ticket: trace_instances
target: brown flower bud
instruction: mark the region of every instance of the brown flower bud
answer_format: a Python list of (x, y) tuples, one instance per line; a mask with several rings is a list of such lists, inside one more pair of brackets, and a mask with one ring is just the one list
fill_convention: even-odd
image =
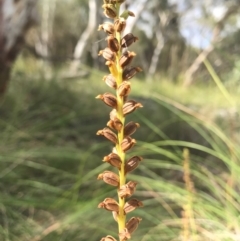
[(103, 79), (108, 86), (115, 89), (117, 88), (117, 85), (115, 77), (111, 74), (108, 75), (103, 77)]
[(142, 104), (137, 102), (133, 100), (130, 100), (126, 102), (123, 106), (123, 114), (126, 115), (134, 111), (135, 109), (143, 107)]
[(115, 19), (113, 18), (117, 17), (117, 11), (116, 7), (112, 4), (103, 4), (102, 7), (104, 9), (104, 13), (107, 18), (111, 18)]
[(108, 128), (104, 128), (103, 130), (96, 131), (98, 132), (95, 134), (100, 135), (102, 135), (103, 136), (115, 144), (118, 142), (118, 139), (116, 134)]
[(114, 52), (118, 52), (119, 48), (119, 44), (118, 40), (113, 36), (111, 35), (107, 37), (108, 47)]
[(114, 27), (115, 31), (120, 32), (124, 31), (124, 30), (126, 26), (126, 20), (125, 19), (120, 17), (120, 18), (117, 19), (114, 23)]
[(133, 199), (129, 200), (129, 201), (125, 203), (124, 208), (124, 210), (125, 214), (126, 214), (134, 210), (139, 207), (143, 207), (143, 203), (140, 201), (136, 199)]
[(138, 40), (139, 39), (132, 34), (133, 33), (129, 33), (125, 35), (121, 40), (121, 47), (124, 48), (129, 47), (130, 45)]
[(102, 238), (100, 241), (118, 241), (116, 239), (109, 235), (107, 235), (107, 236)]
[(128, 230), (126, 229), (128, 228), (124, 228), (124, 230), (123, 230), (119, 233), (119, 237), (120, 241), (126, 241), (132, 238), (131, 237), (131, 236)]
[(127, 51), (126, 50), (120, 58), (119, 62), (122, 68), (123, 68), (130, 64), (133, 59), (136, 55), (134, 52)]
[(136, 74), (137, 73), (142, 71), (143, 70), (139, 67), (135, 67), (129, 66), (130, 67), (126, 67), (123, 71), (123, 80), (128, 80), (135, 76)]
[(103, 208), (109, 211), (113, 211), (118, 212), (119, 210), (119, 206), (116, 200), (115, 200), (111, 198), (105, 198), (103, 202), (99, 203), (98, 208)]
[(110, 62), (111, 62), (115, 61), (116, 55), (110, 48), (106, 47), (105, 49), (101, 50), (100, 50), (98, 55), (102, 55), (103, 57), (104, 58)]
[(132, 121), (127, 124), (126, 125), (124, 128), (124, 136), (129, 136), (133, 134), (140, 126), (139, 124)]
[(138, 217), (133, 217), (126, 223), (126, 227), (129, 233), (132, 234), (137, 228), (139, 224), (139, 223), (142, 219)]
[(103, 173), (99, 174), (97, 179), (100, 180), (100, 179), (104, 181), (106, 183), (113, 186), (119, 186), (119, 176), (116, 174), (110, 171), (104, 171)]
[(114, 34), (115, 30), (114, 29), (114, 25), (110, 22), (104, 22), (103, 24), (99, 25), (98, 31), (102, 30), (108, 34)]
[(118, 90), (117, 90), (119, 95), (121, 96), (125, 96), (129, 95), (130, 91), (131, 91), (131, 87), (129, 82), (127, 81), (123, 81), (118, 88)]
[(114, 153), (110, 153), (109, 155), (104, 157), (103, 161), (106, 162), (107, 162), (113, 166), (118, 168), (120, 170), (122, 162), (121, 159), (118, 154)]
[(118, 195), (122, 198), (127, 198), (131, 196), (132, 196), (132, 195), (135, 191), (137, 183), (138, 182), (130, 181), (128, 183), (120, 187), (118, 191)]
[(114, 120), (109, 120), (107, 124), (107, 126), (118, 131), (120, 131), (123, 125), (121, 121), (117, 118), (112, 119)]
[(125, 169), (125, 174), (126, 174), (136, 169), (139, 164), (140, 161), (142, 161), (142, 157), (138, 156), (134, 156), (130, 158), (125, 164), (124, 171)]
[(126, 152), (127, 151), (133, 147), (136, 143), (136, 140), (131, 138), (131, 137), (128, 136), (126, 137), (122, 140), (121, 145), (122, 151)]
[(117, 108), (117, 101), (116, 97), (112, 94), (107, 92), (102, 95), (100, 95), (96, 96), (96, 99), (100, 99), (107, 105), (113, 108)]

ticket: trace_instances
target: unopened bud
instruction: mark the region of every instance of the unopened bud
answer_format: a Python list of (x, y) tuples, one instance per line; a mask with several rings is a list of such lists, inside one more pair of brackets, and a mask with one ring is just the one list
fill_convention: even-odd
[(142, 157), (138, 156), (134, 156), (130, 158), (125, 164), (124, 171), (125, 169), (125, 174), (126, 174), (136, 169), (140, 162), (141, 160), (142, 162)]
[(129, 201), (125, 203), (124, 208), (124, 210), (125, 214), (126, 214), (134, 210), (139, 207), (143, 207), (143, 203), (140, 201), (136, 199), (133, 199), (129, 200)]
[(133, 58), (137, 55), (133, 52), (127, 51), (126, 50), (120, 58), (119, 62), (122, 68), (126, 67), (128, 65), (132, 62)]
[(126, 152), (127, 151), (133, 147), (136, 143), (136, 140), (131, 138), (132, 137), (126, 136), (128, 137), (125, 137), (121, 143), (121, 145), (122, 151)]
[(110, 171), (104, 171), (103, 173), (99, 174), (97, 179), (100, 180), (100, 179), (104, 181), (106, 183), (113, 186), (119, 186), (119, 176), (116, 174)]
[(117, 136), (114, 132), (107, 128), (102, 129), (104, 130), (99, 130), (97, 133), (97, 135), (101, 135), (103, 136), (115, 144), (119, 141), (118, 140)]
[(131, 90), (131, 86), (129, 82), (125, 81), (123, 81), (118, 88), (117, 92), (118, 91), (119, 96), (125, 96), (129, 95), (129, 94)]
[(115, 77), (111, 74), (108, 75), (103, 77), (103, 79), (108, 86), (115, 89), (117, 88), (117, 85)]
[(96, 96), (96, 99), (100, 99), (107, 105), (113, 108), (117, 108), (117, 101), (116, 97), (112, 94), (107, 92), (102, 95), (100, 95)]
[(126, 227), (129, 233), (132, 234), (137, 228), (139, 224), (142, 219), (138, 217), (133, 217), (126, 223)]
[(121, 121), (117, 118), (112, 119), (114, 120), (109, 120), (107, 124), (107, 126), (118, 131), (120, 131), (121, 130), (123, 125)]
[(139, 67), (135, 67), (129, 66), (130, 67), (126, 67), (123, 71), (123, 80), (128, 80), (135, 76), (136, 74), (137, 73), (142, 71), (143, 70)]
[(120, 17), (120, 18), (115, 21), (114, 23), (114, 27), (115, 31), (120, 32), (124, 31), (124, 30), (126, 26), (126, 20), (125, 19)]
[(114, 34), (115, 29), (114, 31), (114, 25), (112, 23), (108, 22), (104, 22), (103, 24), (99, 25), (98, 31), (102, 30), (108, 34)]
[(138, 182), (130, 181), (128, 183), (120, 187), (118, 193), (121, 198), (127, 198), (131, 196), (132, 196), (132, 195), (135, 191), (137, 183)]
[(103, 4), (102, 7), (104, 9), (104, 13), (107, 18), (112, 18), (113, 20), (116, 16), (117, 18), (117, 11), (116, 7), (112, 4)]
[(124, 136), (129, 136), (133, 134), (140, 126), (139, 124), (132, 121), (127, 124), (126, 125), (124, 128)]
[(130, 100), (126, 102), (123, 106), (123, 114), (126, 115), (130, 113), (131, 113), (138, 108), (144, 107), (142, 105), (142, 104), (137, 102), (133, 100)]
[(104, 50), (100, 50), (98, 55), (102, 55), (103, 57), (104, 58), (108, 61), (115, 61), (116, 55), (110, 48), (106, 47)]
[(105, 198), (103, 202), (99, 203), (98, 208), (103, 208), (108, 211), (113, 211), (118, 212), (119, 210), (119, 206), (116, 200), (115, 200), (111, 198)]
[(104, 157), (103, 161), (106, 162), (107, 162), (113, 166), (118, 168), (120, 170), (122, 162), (121, 159), (118, 154), (114, 153), (110, 153), (109, 155)]
[(124, 48), (129, 47), (130, 45), (138, 40), (139, 39), (132, 34), (133, 33), (129, 33), (125, 35), (121, 40), (121, 47)]
[(119, 48), (119, 44), (118, 40), (113, 36), (111, 35), (107, 37), (108, 45), (109, 48), (114, 52), (118, 52)]

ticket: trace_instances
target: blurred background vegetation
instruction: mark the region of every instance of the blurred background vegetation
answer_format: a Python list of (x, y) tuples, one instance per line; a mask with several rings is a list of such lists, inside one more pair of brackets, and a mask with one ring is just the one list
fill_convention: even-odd
[[(129, 19), (127, 31), (134, 33), (140, 40), (130, 49), (138, 53), (133, 65), (142, 67), (143, 71), (132, 82), (132, 96), (145, 106), (132, 115), (131, 119), (140, 123), (141, 127), (135, 135), (138, 142), (132, 154), (137, 153), (145, 158), (139, 169), (131, 174), (130, 178), (139, 182), (136, 194), (137, 198), (143, 201), (145, 207), (133, 212), (144, 219), (131, 240), (152, 241), (240, 241), (240, 190), (239, 185), (240, 165), (239, 105), (240, 79), (240, 3), (236, 0), (202, 0), (183, 0), (179, 1), (169, 0), (126, 0), (125, 6), (137, 14), (135, 19)], [(105, 21), (101, 6), (103, 1), (93, 0), (38, 0), (37, 5), (37, 24), (27, 32), (22, 50), (12, 66), (8, 88), (0, 102), (0, 240), (7, 241), (97, 241), (107, 234), (115, 235), (117, 227), (110, 213), (97, 209), (97, 204), (107, 196), (116, 197), (116, 191), (95, 179), (99, 173), (109, 167), (101, 159), (111, 151), (109, 143), (95, 135), (96, 131), (103, 128), (108, 120), (109, 109), (93, 97), (108, 90), (101, 78), (108, 73), (103, 59), (98, 56), (99, 50), (105, 47), (105, 34), (97, 31), (98, 25)]]

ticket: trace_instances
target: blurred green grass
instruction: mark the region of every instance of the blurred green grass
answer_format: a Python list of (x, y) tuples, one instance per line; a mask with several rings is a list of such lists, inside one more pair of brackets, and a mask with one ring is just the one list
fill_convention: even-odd
[[(111, 214), (97, 208), (97, 204), (107, 196), (116, 197), (114, 190), (96, 179), (99, 172), (112, 168), (101, 162), (103, 156), (108, 154), (111, 150), (109, 143), (95, 134), (97, 130), (103, 128), (108, 119), (109, 108), (93, 97), (108, 90), (101, 80), (104, 73), (94, 72), (86, 79), (70, 80), (45, 80), (29, 74), (23, 75), (16, 71), (13, 76), (9, 90), (0, 107), (0, 176), (1, 180), (0, 185), (1, 194), (0, 201), (0, 240), (13, 241), (37, 240), (48, 241), (59, 240), (70, 241), (95, 241), (108, 234), (115, 236), (116, 224), (112, 219)], [(133, 216), (141, 216), (143, 220), (132, 240), (159, 241), (182, 240), (182, 222), (180, 213), (189, 196), (183, 181), (183, 162), (182, 151), (185, 146), (191, 150), (191, 173), (195, 188), (193, 209), (198, 235), (192, 240), (213, 240), (219, 241), (238, 240), (239, 219), (238, 188), (239, 182), (237, 178), (239, 171), (238, 162), (240, 158), (238, 128), (238, 120), (228, 115), (216, 123), (218, 110), (234, 108), (224, 99), (221, 92), (213, 85), (194, 86), (187, 89), (163, 79), (149, 83), (134, 79), (132, 97), (143, 103), (144, 107), (128, 118), (140, 123), (141, 127), (135, 135), (138, 143), (132, 154), (138, 153), (145, 158), (139, 169), (128, 177), (140, 182), (135, 196), (144, 201), (145, 207), (134, 212)], [(235, 108), (239, 107), (239, 99), (234, 90), (231, 94), (235, 102)]]

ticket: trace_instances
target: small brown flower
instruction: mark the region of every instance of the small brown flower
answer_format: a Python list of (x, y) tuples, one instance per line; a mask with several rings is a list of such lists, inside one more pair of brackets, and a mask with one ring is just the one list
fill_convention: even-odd
[(130, 181), (128, 183), (124, 185), (119, 188), (118, 195), (122, 198), (127, 198), (131, 196), (132, 196), (132, 195), (135, 191), (137, 183), (138, 182)]
[(119, 19), (115, 20), (114, 25), (114, 29), (116, 32), (120, 32), (124, 31), (124, 30), (126, 26), (126, 20), (123, 18), (117, 18)]
[(114, 34), (115, 30), (114, 29), (114, 25), (110, 22), (104, 22), (103, 24), (99, 25), (98, 31), (102, 30), (108, 34)]
[(130, 239), (131, 237), (131, 236), (127, 228), (123, 228), (125, 229), (123, 230), (119, 233), (119, 237), (120, 241), (125, 241)]
[(100, 241), (118, 241), (116, 239), (109, 235), (107, 235), (107, 236), (102, 238)]
[(112, 4), (103, 4), (102, 7), (104, 9), (104, 13), (106, 17), (111, 18), (115, 19), (113, 18), (117, 17), (117, 11), (116, 7)]
[(118, 154), (114, 153), (110, 153), (109, 155), (104, 157), (103, 161), (106, 162), (107, 162), (113, 166), (118, 168), (119, 170), (121, 167), (122, 162), (121, 159)]
[(133, 100), (130, 100), (126, 102), (123, 107), (123, 114), (126, 115), (133, 112), (135, 109), (143, 107), (142, 104), (137, 102)]
[(125, 137), (121, 143), (121, 147), (124, 152), (128, 151), (130, 149), (136, 144), (136, 140), (131, 138), (132, 137), (126, 136), (128, 137)]
[(130, 158), (126, 163), (124, 169), (125, 171), (125, 175), (126, 174), (136, 169), (136, 168), (139, 164), (140, 161), (142, 161), (142, 157), (138, 156), (134, 156)]
[(103, 136), (115, 144), (118, 143), (118, 139), (116, 134), (108, 128), (104, 128), (104, 129), (97, 131), (96, 135), (97, 133), (97, 135), (101, 135)]
[[(99, 51), (99, 55), (98, 53), (99, 57), (101, 54), (103, 57), (104, 58), (111, 63), (115, 61), (116, 56), (115, 52), (113, 52), (110, 48), (106, 47), (105, 49)], [(108, 65), (107, 63), (106, 61), (106, 65)]]
[(129, 33), (125, 35), (121, 40), (121, 47), (124, 48), (129, 47), (130, 45), (138, 40), (139, 39), (132, 34), (133, 33)]
[(129, 66), (130, 67), (126, 67), (123, 71), (123, 80), (128, 80), (135, 76), (136, 74), (137, 73), (142, 71), (143, 70), (139, 67), (135, 67)]
[(100, 95), (96, 96), (96, 99), (100, 99), (107, 105), (113, 108), (117, 108), (117, 101), (116, 97), (112, 94), (107, 92), (102, 95)]
[(123, 125), (121, 121), (117, 118), (116, 117), (112, 120), (109, 120), (107, 124), (107, 126), (118, 131), (120, 131)]
[(112, 35), (111, 35), (107, 37), (108, 45), (109, 48), (114, 52), (118, 52), (119, 48), (119, 44), (117, 39)]
[(138, 217), (133, 217), (126, 223), (126, 227), (129, 233), (132, 234), (137, 228), (139, 224), (142, 219)]
[(124, 136), (129, 136), (133, 134), (140, 126), (139, 124), (132, 121), (130, 121), (124, 128)]
[(113, 211), (118, 212), (119, 210), (119, 206), (116, 200), (115, 200), (111, 198), (105, 198), (103, 202), (99, 203), (98, 208), (103, 208), (109, 211)]
[(117, 85), (115, 77), (111, 74), (108, 75), (103, 77), (103, 79), (108, 86), (115, 89), (117, 88)]
[(104, 181), (106, 183), (113, 186), (119, 186), (119, 176), (116, 174), (110, 171), (104, 171), (103, 173), (99, 174), (97, 179), (100, 180), (100, 179)]
[(126, 214), (134, 210), (138, 207), (143, 207), (143, 203), (140, 201), (136, 199), (133, 199), (129, 200), (129, 201), (125, 203), (124, 208), (124, 210), (125, 214)]
[(129, 94), (131, 90), (131, 86), (129, 82), (127, 81), (123, 81), (118, 88), (118, 90), (117, 90), (119, 95), (121, 96), (125, 96), (129, 95)]
[(132, 62), (133, 58), (137, 55), (133, 52), (127, 51), (126, 50), (120, 58), (119, 62), (122, 68), (126, 67), (128, 65)]

